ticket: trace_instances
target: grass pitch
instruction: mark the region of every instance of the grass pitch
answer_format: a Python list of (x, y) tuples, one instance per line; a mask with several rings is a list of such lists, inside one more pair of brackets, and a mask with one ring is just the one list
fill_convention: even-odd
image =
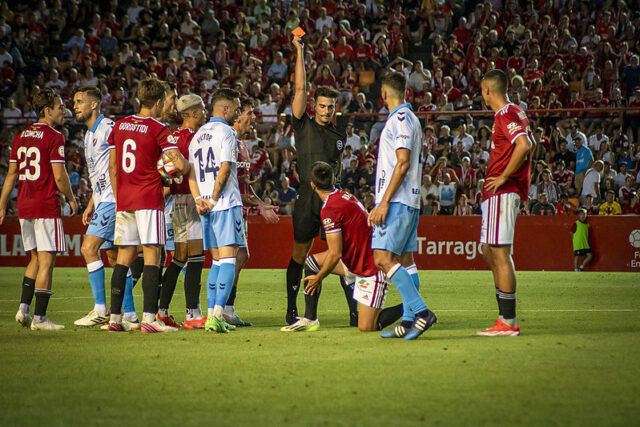
[[(398, 426), (409, 425), (519, 425), (543, 426), (630, 425), (640, 419), (640, 274), (519, 272), (518, 313), (523, 335), (515, 338), (484, 338), (472, 336), (476, 330), (490, 325), (496, 317), (496, 304), (489, 272), (421, 272), (422, 293), (440, 321), (418, 341), (382, 340), (377, 333), (362, 334), (347, 326), (347, 305), (336, 279), (326, 280), (320, 304), (321, 331), (313, 333), (287, 334), (280, 332), (285, 309), (284, 270), (243, 271), (237, 303), (239, 314), (256, 325), (224, 335), (194, 331), (155, 335), (111, 334), (97, 330), (73, 330), (73, 322), (93, 306), (85, 269), (55, 269), (54, 294), (49, 306), (50, 317), (69, 328), (57, 334), (21, 329), (13, 320), (19, 298), (22, 269), (1, 268), (0, 279), (0, 425), (68, 426), (73, 425), (171, 426), (202, 425)], [(183, 319), (184, 296), (180, 279), (172, 307), (177, 319)], [(137, 308), (142, 309), (140, 286), (135, 289)], [(386, 303), (395, 304), (399, 297), (393, 289)]]

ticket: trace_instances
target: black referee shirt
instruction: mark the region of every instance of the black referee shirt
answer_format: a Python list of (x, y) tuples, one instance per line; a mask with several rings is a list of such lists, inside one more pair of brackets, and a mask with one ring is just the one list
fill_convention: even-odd
[(323, 161), (331, 165), (336, 176), (336, 182), (340, 182), (340, 165), (341, 155), (344, 149), (346, 138), (346, 134), (341, 132), (331, 123), (325, 126), (318, 125), (315, 120), (304, 113), (303, 117), (299, 119), (292, 115), (292, 126), (295, 133), (295, 144), (297, 155), (297, 164), (300, 181), (305, 187), (309, 185), (312, 165), (317, 161)]

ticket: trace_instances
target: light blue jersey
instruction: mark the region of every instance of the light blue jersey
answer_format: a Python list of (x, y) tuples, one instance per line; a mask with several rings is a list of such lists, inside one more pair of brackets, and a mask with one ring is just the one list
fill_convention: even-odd
[(87, 130), (84, 141), (84, 149), (91, 186), (93, 190), (93, 199), (96, 207), (102, 202), (107, 202), (111, 203), (115, 202), (109, 174), (109, 149), (108, 138), (113, 128), (114, 124), (113, 120), (104, 117), (104, 115), (100, 115), (97, 119), (92, 128)]

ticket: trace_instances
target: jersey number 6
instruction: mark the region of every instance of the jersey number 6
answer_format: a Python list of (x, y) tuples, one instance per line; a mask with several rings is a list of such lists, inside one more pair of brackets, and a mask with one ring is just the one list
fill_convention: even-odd
[(123, 147), (122, 164), (122, 169), (127, 173), (131, 173), (135, 169), (136, 159), (134, 153), (133, 153), (136, 149), (136, 142), (132, 139), (128, 139), (124, 141)]

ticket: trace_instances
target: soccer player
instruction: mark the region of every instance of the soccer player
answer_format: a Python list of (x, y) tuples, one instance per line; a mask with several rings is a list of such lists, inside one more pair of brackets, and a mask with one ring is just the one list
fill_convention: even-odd
[(376, 207), (369, 213), (369, 223), (374, 226), (372, 245), (376, 265), (398, 289), (404, 305), (401, 324), (392, 330), (383, 332), (382, 338), (403, 338), (409, 340), (416, 338), (437, 322), (437, 318), (433, 312), (429, 310), (418, 292), (419, 286), (418, 272), (412, 255), (417, 249), (417, 229), (419, 216), (422, 167), (421, 161), (422, 133), (419, 120), (412, 111), (411, 104), (405, 101), (406, 80), (401, 73), (392, 72), (382, 77), (381, 97), (390, 112), (380, 138), (377, 163), (375, 197)]
[(235, 121), (233, 127), (237, 134), (238, 140), (238, 152), (237, 171), (240, 191), (243, 204), (243, 217), (245, 236), (244, 245), (239, 246), (236, 261), (236, 269), (234, 285), (224, 308), (223, 315), (226, 322), (235, 326), (253, 326), (250, 322), (243, 321), (237, 314), (234, 306), (237, 292), (237, 288), (240, 272), (250, 257), (248, 245), (248, 224), (246, 220), (246, 207), (256, 207), (261, 215), (265, 218), (268, 223), (274, 223), (279, 221), (279, 217), (275, 213), (276, 206), (268, 205), (255, 195), (251, 186), (254, 181), (250, 180), (251, 156), (247, 147), (243, 140), (250, 132), (255, 122), (255, 116), (253, 108), (253, 100), (249, 98), (241, 98), (241, 113)]
[[(74, 114), (77, 121), (84, 123), (87, 127), (84, 149), (93, 194), (82, 216), (83, 225), (89, 225), (82, 243), (81, 251), (89, 272), (89, 281), (94, 299), (94, 308), (85, 316), (75, 321), (74, 325), (81, 327), (89, 327), (108, 323), (109, 318), (106, 303), (104, 266), (99, 252), (101, 248), (105, 249), (111, 267), (116, 265), (117, 249), (113, 246), (116, 213), (115, 204), (109, 173), (109, 149), (108, 138), (113, 128), (114, 122), (100, 114), (101, 93), (97, 87), (83, 87), (74, 94)], [(130, 329), (139, 329), (139, 321), (136, 314), (133, 297), (133, 280), (130, 272), (128, 272), (125, 289), (123, 321), (129, 323)]]
[(157, 168), (157, 161), (162, 155), (181, 174), (188, 172), (189, 165), (182, 156), (168, 127), (154, 118), (160, 116), (165, 98), (165, 88), (159, 80), (151, 78), (140, 82), (138, 92), (141, 108), (139, 114), (129, 116), (117, 121), (109, 137), (110, 151), (110, 177), (116, 200), (116, 220), (115, 243), (119, 248), (111, 282), (111, 314), (108, 330), (113, 331), (125, 331), (127, 326), (122, 321), (121, 309), (127, 273), (131, 264), (137, 256), (137, 246), (142, 245), (144, 263), (142, 279), (143, 295), (143, 318), (140, 326), (143, 333), (169, 332), (177, 331), (156, 318), (160, 275), (160, 250), (165, 241), (164, 207), (163, 186)]
[(362, 331), (370, 331), (379, 330), (396, 321), (402, 315), (402, 304), (381, 311), (387, 290), (386, 277), (376, 268), (371, 247), (371, 228), (368, 224), (368, 214), (356, 197), (345, 191), (335, 189), (332, 166), (324, 162), (316, 162), (311, 169), (311, 186), (323, 203), (321, 214), (322, 223), (326, 233), (327, 251), (308, 256), (305, 263), (305, 315), (293, 324), (280, 329), (285, 332), (314, 331), (319, 329), (320, 324), (317, 318), (317, 309), (322, 280), (332, 272), (341, 276), (355, 275), (354, 299), (358, 302), (358, 328)]
[(238, 247), (244, 244), (244, 237), (242, 213), (242, 201), (239, 189), (237, 174), (237, 146), (236, 133), (231, 126), (240, 113), (240, 104), (239, 93), (230, 89), (220, 89), (212, 95), (212, 119), (195, 133), (189, 148), (189, 162), (192, 166), (189, 178), (189, 185), (202, 221), (205, 248), (211, 252), (212, 264), (207, 281), (207, 297), (208, 309), (205, 330), (226, 333), (236, 328), (224, 320), (223, 311), (233, 287)]
[[(173, 223), (171, 230), (175, 244), (175, 250), (171, 264), (167, 268), (163, 277), (160, 292), (158, 319), (170, 326), (177, 327), (181, 326), (169, 313), (169, 305), (173, 296), (179, 275), (186, 263), (186, 271), (184, 284), (186, 305), (186, 318), (183, 325), (185, 329), (204, 329), (205, 319), (202, 315), (199, 303), (199, 299), (201, 286), (200, 281), (204, 258), (202, 235), (202, 225), (189, 189), (188, 177), (180, 177), (177, 182), (172, 183), (170, 189), (173, 202), (173, 211), (169, 218)], [(183, 120), (182, 125), (174, 130), (172, 134), (182, 155), (188, 158), (189, 146), (195, 133), (206, 121), (206, 112), (204, 102), (200, 96), (193, 94), (187, 94), (177, 100), (177, 109)]]
[[(46, 87), (35, 94), (33, 100), (33, 106), (38, 116), (38, 122), (28, 126), (22, 131), (16, 134), (12, 142), (9, 170), (0, 195), (0, 225), (4, 221), (6, 204), (18, 179), (18, 214), (25, 252), (31, 252), (31, 257), (23, 276), (21, 303), (15, 318), (18, 323), (33, 330), (64, 330), (64, 325), (55, 324), (45, 316), (51, 294), (52, 276), (57, 252), (66, 251), (66, 243), (61, 216), (60, 193), (66, 197), (73, 215), (77, 213), (77, 205), (65, 166), (64, 136), (52, 127), (63, 125), (65, 109), (62, 100), (56, 91)], [(36, 301), (33, 320), (30, 315), (30, 306), (35, 292)]]
[(527, 200), (530, 183), (531, 169), (531, 159), (529, 154), (534, 140), (526, 114), (520, 107), (510, 102), (507, 96), (508, 79), (505, 73), (499, 70), (491, 70), (485, 74), (481, 82), (482, 94), (485, 104), (495, 112), (493, 130), (491, 138), (491, 149), (481, 203), (482, 221), (480, 240), (484, 259), (493, 273), (496, 298), (500, 315), (494, 325), (477, 333), (481, 336), (516, 336), (521, 333), (516, 320), (516, 281), (514, 264), (511, 254), (516, 219), (520, 208), (520, 202)]
[[(334, 89), (321, 86), (315, 91), (315, 117), (311, 118), (306, 114), (307, 100), (307, 86), (304, 64), (304, 47), (300, 37), (294, 36), (293, 41), (296, 51), (295, 80), (295, 92), (292, 104), (292, 124), (295, 134), (298, 167), (300, 184), (293, 211), (294, 244), (292, 257), (287, 268), (286, 280), (287, 288), (287, 309), (285, 318), (287, 325), (298, 321), (297, 300), (305, 260), (315, 238), (320, 233), (320, 209), (321, 203), (317, 195), (310, 187), (310, 173), (312, 165), (317, 161), (323, 161), (333, 166), (335, 176), (340, 175), (340, 162), (346, 139), (346, 135), (336, 129), (332, 122), (335, 114), (336, 104), (339, 92)], [(357, 304), (353, 298), (353, 285), (340, 280), (350, 309), (350, 324), (357, 327)]]

